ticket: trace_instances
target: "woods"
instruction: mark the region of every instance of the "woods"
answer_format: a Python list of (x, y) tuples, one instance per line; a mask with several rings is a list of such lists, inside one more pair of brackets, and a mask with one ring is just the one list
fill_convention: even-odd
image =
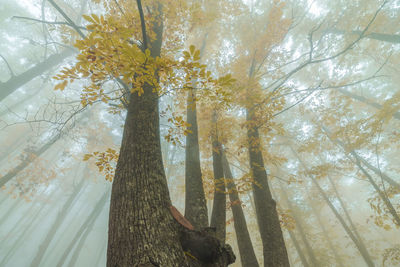
[(398, 237), (400, 226), (400, 183), (398, 166), (400, 96), (398, 62), (400, 55), (398, 25), (400, 6), (392, 0), (346, 2), (257, 0), (247, 1), (195, 1), (144, 0), (129, 1), (87, 0), (66, 0), (28, 1), (18, 0), (5, 3), (0, 12), (2, 42), (0, 84), (0, 134), (2, 142), (0, 153), (0, 266), (285, 266), (395, 266), (400, 264), (400, 245)]

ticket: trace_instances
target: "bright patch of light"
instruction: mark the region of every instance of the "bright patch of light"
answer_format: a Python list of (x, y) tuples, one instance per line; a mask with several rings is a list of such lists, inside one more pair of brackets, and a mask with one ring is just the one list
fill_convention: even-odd
[(310, 131), (312, 128), (312, 126), (310, 125), (305, 125), (307, 124), (303, 125), (302, 129), (303, 133), (307, 135)]
[(289, 37), (284, 45), (284, 49), (287, 51), (290, 51), (293, 44), (293, 38), (291, 37)]
[(122, 133), (121, 130), (117, 129), (113, 129), (112, 132), (113, 135), (120, 137), (122, 137)]
[(243, 3), (247, 5), (248, 6), (250, 6), (255, 5), (253, 4), (257, 1), (253, 0), (243, 0)]
[(353, 184), (355, 179), (351, 178), (347, 179), (344, 181), (345, 185), (352, 185)]
[(32, 0), (19, 0), (18, 3), (18, 4), (26, 10), (28, 10), (32, 13), (30, 14), (39, 14), (41, 13), (41, 9), (39, 5), (34, 4)]
[(310, 14), (311, 14), (315, 17), (319, 17), (323, 15), (323, 13), (325, 13), (323, 8), (318, 5), (315, 0), (309, 0), (307, 1), (309, 8), (308, 10)]

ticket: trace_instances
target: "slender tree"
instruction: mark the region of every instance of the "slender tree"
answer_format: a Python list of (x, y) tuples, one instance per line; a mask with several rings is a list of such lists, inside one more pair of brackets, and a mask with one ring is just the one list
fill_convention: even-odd
[(234, 180), (225, 152), (222, 152), (222, 158), (224, 175), (227, 181), (227, 189), (228, 193), (234, 220), (234, 226), (236, 234), (237, 242), (239, 249), (242, 266), (257, 267), (259, 266), (253, 247), (246, 221), (246, 220), (241, 204), (241, 202)]
[(214, 196), (212, 213), (211, 218), (210, 226), (216, 228), (216, 236), (223, 242), (225, 242), (226, 234), (226, 195), (224, 175), (223, 165), (222, 158), (222, 146), (218, 138), (217, 114), (214, 110), (213, 115), (212, 124), (214, 127), (212, 135), (212, 157), (213, 163), (214, 185)]

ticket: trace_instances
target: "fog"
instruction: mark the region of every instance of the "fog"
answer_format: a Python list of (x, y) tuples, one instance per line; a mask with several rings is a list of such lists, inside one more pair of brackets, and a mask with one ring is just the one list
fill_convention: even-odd
[[(197, 228), (189, 212), (203, 209), (208, 226), (215, 227), (219, 239), (219, 219), (226, 230), (225, 243), (232, 247), (236, 260), (231, 266), (245, 266), (237, 233), (238, 219), (233, 207), (241, 207), (258, 266), (267, 266), (268, 242), (276, 242), (263, 237), (263, 224), (275, 216), (280, 228), (290, 266), (400, 266), (400, 86), (400, 2), (395, 0), (329, 1), (240, 0), (142, 1), (80, 0), (0, 0), (0, 266), (106, 266), (108, 245), (110, 200), (114, 177), (123, 180), (123, 168), (139, 157), (119, 158), (121, 143), (128, 150), (142, 142), (129, 143), (121, 140), (129, 135), (127, 113), (133, 113), (130, 103), (133, 94), (140, 98), (152, 93), (157, 95), (162, 161), (169, 192), (160, 196), (149, 188), (133, 181), (135, 191), (123, 191), (134, 199), (135, 192), (142, 192), (144, 201), (166, 197)], [(160, 16), (163, 21), (161, 55), (153, 56), (158, 36), (155, 22)], [(226, 166), (221, 174), (216, 174), (218, 154), (222, 165), (225, 155), (233, 177), (227, 177)], [(145, 126), (133, 125), (131, 129), (153, 128), (151, 120)], [(199, 177), (200, 186), (188, 180), (191, 174)], [(186, 194), (201, 196), (197, 202), (190, 202)], [(219, 195), (223, 196), (223, 206), (213, 205)], [(150, 163), (143, 161), (149, 172), (158, 168)], [(148, 38), (142, 38), (145, 31), (141, 19), (146, 22)], [(146, 154), (149, 146), (143, 143), (139, 150)], [(144, 170), (133, 167), (131, 176)], [(196, 172), (196, 156), (201, 168)], [(237, 192), (239, 199), (233, 200), (233, 192)], [(122, 193), (113, 190), (115, 199)], [(218, 219), (222, 210), (226, 217)], [(141, 115), (146, 106), (136, 112)]]

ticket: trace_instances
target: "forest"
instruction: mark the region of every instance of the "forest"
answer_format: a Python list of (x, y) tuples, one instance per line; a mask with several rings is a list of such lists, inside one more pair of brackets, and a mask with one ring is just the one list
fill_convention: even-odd
[(232, 266), (257, 267), (400, 266), (400, 166), (400, 105), (400, 0), (55, 0), (0, 0), (0, 267), (48, 266), (89, 267), (215, 267)]

